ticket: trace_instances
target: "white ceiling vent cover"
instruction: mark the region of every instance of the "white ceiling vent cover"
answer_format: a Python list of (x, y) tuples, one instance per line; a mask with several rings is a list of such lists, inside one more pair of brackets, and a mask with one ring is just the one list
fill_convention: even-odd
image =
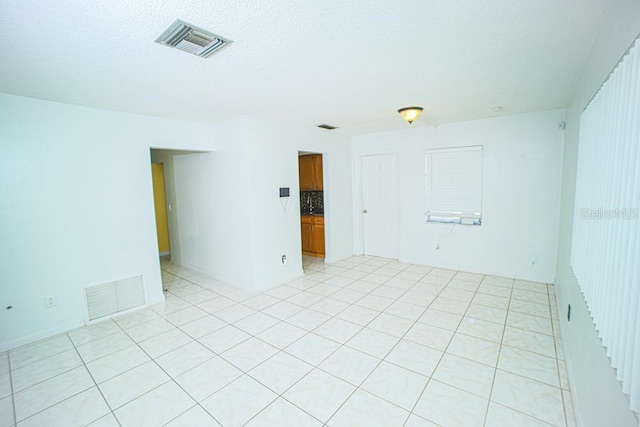
[(225, 47), (232, 43), (232, 41), (224, 38), (180, 20), (176, 20), (172, 25), (161, 34), (155, 41), (161, 44), (178, 49), (204, 58), (208, 58)]
[(141, 275), (132, 277), (112, 282), (85, 287), (85, 299), (87, 310), (87, 316), (90, 321), (141, 306), (145, 304), (145, 297), (143, 279)]

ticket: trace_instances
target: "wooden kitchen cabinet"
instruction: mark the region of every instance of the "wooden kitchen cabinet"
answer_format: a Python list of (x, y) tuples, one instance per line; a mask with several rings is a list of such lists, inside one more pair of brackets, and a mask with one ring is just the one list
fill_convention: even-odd
[(312, 189), (313, 185), (314, 185), (313, 166), (312, 156), (308, 155), (303, 156), (299, 156), (299, 183), (301, 191), (308, 190)]
[(323, 190), (323, 178), (322, 155), (318, 154), (313, 155), (307, 155), (299, 156), (299, 183), (301, 191), (318, 190)]
[(321, 258), (325, 258), (325, 245), (324, 222), (324, 216), (301, 215), (301, 227), (302, 249), (303, 255), (313, 256)]
[(312, 233), (311, 246), (311, 251), (319, 257), (324, 258), (325, 254), (325, 238), (324, 221), (324, 217), (313, 216), (313, 221)]
[(312, 232), (313, 228), (312, 219), (313, 217), (309, 215), (302, 215), (301, 218), (301, 228), (302, 250), (303, 254), (308, 254), (312, 253), (312, 248), (311, 244), (312, 240)]
[[(313, 172), (315, 181), (315, 190), (323, 190), (323, 168), (322, 155), (312, 155)], [(322, 226), (324, 226), (324, 220), (322, 217)]]

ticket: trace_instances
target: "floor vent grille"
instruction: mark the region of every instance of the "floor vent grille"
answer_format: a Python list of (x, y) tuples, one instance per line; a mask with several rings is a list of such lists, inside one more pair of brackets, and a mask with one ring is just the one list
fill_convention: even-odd
[(139, 275), (115, 281), (91, 286), (85, 288), (85, 299), (87, 310), (88, 320), (90, 321), (144, 305), (145, 299), (143, 279), (142, 275)]

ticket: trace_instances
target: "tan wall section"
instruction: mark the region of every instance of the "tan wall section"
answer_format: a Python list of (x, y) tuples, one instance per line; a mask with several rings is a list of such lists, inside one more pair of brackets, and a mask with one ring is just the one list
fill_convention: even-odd
[(157, 234), (158, 244), (158, 250), (161, 255), (170, 252), (169, 229), (168, 230), (167, 210), (164, 175), (164, 165), (161, 163), (152, 163), (152, 169), (153, 187)]

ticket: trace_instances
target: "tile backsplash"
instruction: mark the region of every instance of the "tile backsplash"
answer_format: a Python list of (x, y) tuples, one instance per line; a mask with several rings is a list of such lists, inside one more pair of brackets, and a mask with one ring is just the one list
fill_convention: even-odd
[(310, 214), (308, 213), (323, 214), (324, 212), (324, 202), (323, 191), (300, 191), (300, 200), (301, 214)]

